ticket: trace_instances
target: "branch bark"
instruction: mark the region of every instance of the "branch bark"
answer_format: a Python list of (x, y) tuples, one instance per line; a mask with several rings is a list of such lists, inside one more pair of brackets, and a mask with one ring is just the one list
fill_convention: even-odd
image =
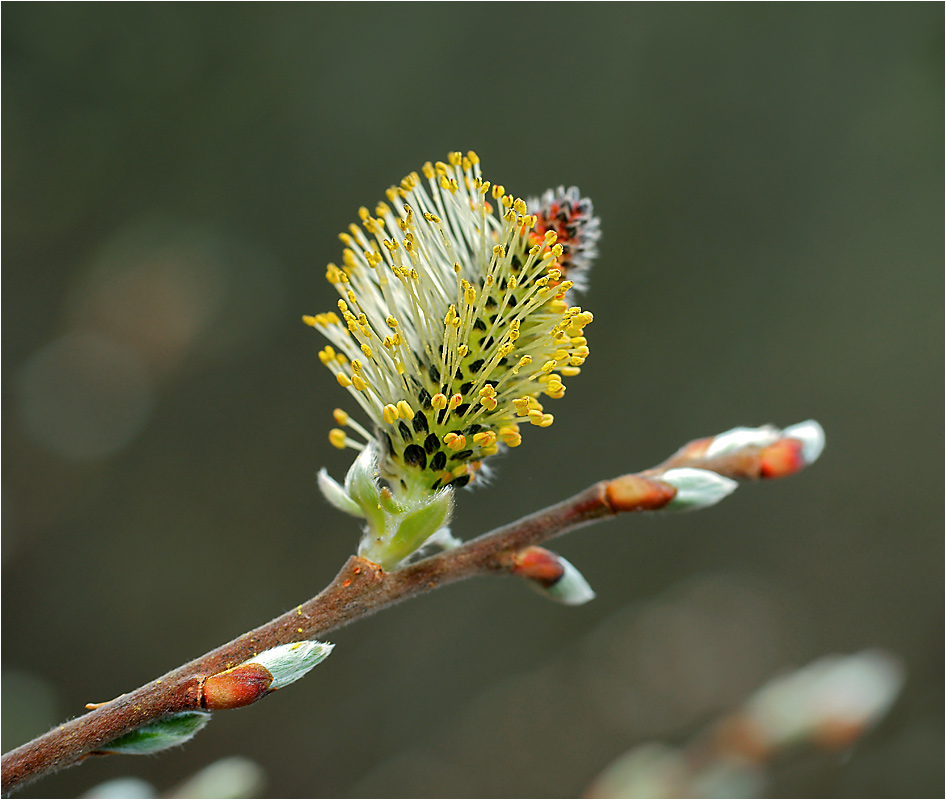
[[(623, 512), (656, 510), (672, 500), (676, 491), (659, 477), (668, 469), (686, 467), (705, 469), (736, 479), (779, 477), (795, 472), (807, 464), (799, 457), (785, 469), (779, 448), (788, 443), (799, 452), (798, 441), (784, 438), (767, 447), (748, 446), (714, 458), (703, 457), (711, 438), (691, 442), (664, 463), (643, 472), (596, 483), (575, 496), (492, 531), (459, 546), (393, 572), (384, 572), (378, 565), (358, 556), (349, 558), (331, 584), (313, 598), (273, 620), (127, 694), (122, 695), (2, 756), (2, 791), (4, 795), (44, 775), (75, 764), (113, 740), (145, 724), (174, 713), (204, 708), (203, 681), (278, 645), (324, 637), (329, 632), (409, 598), (475, 575), (509, 573), (518, 552), (598, 520)], [(773, 453), (780, 468), (772, 471)]]

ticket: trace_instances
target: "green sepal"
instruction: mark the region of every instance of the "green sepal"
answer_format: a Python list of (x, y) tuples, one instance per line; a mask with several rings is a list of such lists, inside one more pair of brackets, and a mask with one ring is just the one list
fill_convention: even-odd
[(386, 564), (397, 564), (419, 548), (438, 530), (448, 522), (452, 510), (453, 500), (452, 491), (442, 490), (414, 510), (407, 512), (399, 522), (396, 530), (384, 547), (385, 561), (381, 562), (386, 569)]

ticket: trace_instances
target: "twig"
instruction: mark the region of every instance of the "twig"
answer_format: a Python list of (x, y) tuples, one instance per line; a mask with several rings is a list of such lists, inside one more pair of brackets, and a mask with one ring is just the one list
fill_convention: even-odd
[[(319, 638), (333, 630), (416, 595), (476, 575), (513, 572), (517, 553), (594, 521), (626, 511), (646, 511), (660, 509), (674, 498), (677, 490), (659, 477), (670, 468), (695, 467), (740, 480), (788, 475), (811, 462), (799, 457), (800, 442), (784, 438), (765, 447), (746, 446), (709, 459), (703, 456), (712, 439), (693, 441), (657, 468), (597, 483), (570, 498), (461, 545), (393, 572), (385, 572), (377, 565), (359, 556), (349, 558), (331, 584), (308, 602), (139, 688), (59, 726), (2, 757), (2, 793), (8, 793), (44, 775), (75, 764), (123, 734), (173, 713), (208, 707), (203, 686), (208, 679), (278, 645)], [(796, 458), (784, 459), (786, 446)]]

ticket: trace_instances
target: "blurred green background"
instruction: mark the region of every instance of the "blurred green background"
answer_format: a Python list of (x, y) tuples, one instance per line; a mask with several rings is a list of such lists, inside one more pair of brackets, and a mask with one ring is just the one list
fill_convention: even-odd
[(246, 755), (265, 767), (271, 796), (556, 796), (580, 794), (612, 758), (645, 740), (681, 741), (781, 670), (824, 654), (882, 646), (905, 659), (909, 682), (889, 717), (849, 757), (797, 758), (774, 772), (774, 795), (940, 795), (943, 790), (943, 424), (943, 5), (726, 5), (566, 4), (8, 5), (3, 8), (3, 749), (136, 686), (305, 600), (328, 582), (357, 543), (358, 529), (320, 499), (313, 476), (323, 464), (340, 478), (350, 459), (327, 444), (332, 408), (354, 406), (315, 357), (323, 342), (299, 317), (334, 307), (323, 266), (341, 255), (337, 233), (406, 173), (455, 149), (478, 151), (486, 178), (526, 197), (553, 185), (579, 184), (602, 218), (601, 254), (582, 304), (595, 312), (589, 362), (554, 409), (554, 428), (526, 432), (525, 445), (501, 460), (492, 486), (460, 496), (454, 531), (467, 538), (615, 474), (651, 466), (686, 441), (739, 425), (820, 420), (829, 444), (817, 466), (787, 481), (745, 487), (717, 508), (699, 514), (614, 520), (563, 539), (558, 547), (596, 587), (598, 600), (577, 610), (553, 606), (512, 580), (466, 582), (335, 632), (336, 653), (304, 682), (251, 708), (221, 715), (186, 749), (151, 759), (98, 759), (34, 785), (21, 796), (73, 796), (114, 775), (138, 775), (164, 789), (222, 755)]

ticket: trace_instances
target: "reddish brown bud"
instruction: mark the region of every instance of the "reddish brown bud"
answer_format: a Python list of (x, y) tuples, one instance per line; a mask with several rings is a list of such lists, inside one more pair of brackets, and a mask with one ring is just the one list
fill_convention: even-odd
[(676, 488), (663, 481), (643, 478), (635, 475), (623, 475), (609, 482), (606, 491), (608, 503), (615, 512), (623, 512), (653, 510), (661, 508), (671, 501), (675, 496), (677, 492)]
[(252, 704), (266, 695), (274, 677), (268, 669), (258, 664), (248, 663), (209, 677), (203, 682), (201, 705), (209, 710), (220, 710), (237, 708)]
[(517, 553), (513, 560), (512, 572), (517, 575), (534, 580), (546, 587), (552, 586), (562, 578), (565, 569), (559, 556), (548, 550), (534, 545), (523, 549)]
[(791, 475), (801, 470), (806, 464), (803, 453), (803, 443), (797, 439), (783, 438), (764, 448), (759, 455), (760, 475), (764, 478), (779, 478)]
[(684, 459), (689, 460), (694, 460), (702, 458), (715, 437), (707, 437), (691, 441), (682, 447), (675, 455), (673, 460), (677, 462)]

